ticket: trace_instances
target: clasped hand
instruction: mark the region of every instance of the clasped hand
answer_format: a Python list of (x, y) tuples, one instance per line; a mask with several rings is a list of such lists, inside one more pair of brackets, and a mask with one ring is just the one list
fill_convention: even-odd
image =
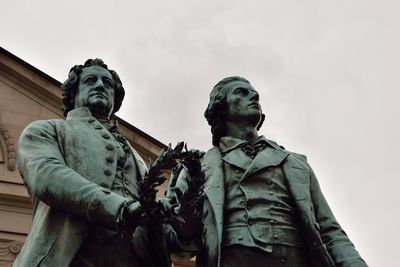
[(170, 203), (169, 199), (164, 198), (164, 199), (156, 199), (157, 206), (151, 210), (145, 210), (138, 200), (134, 202), (129, 204), (124, 210), (123, 217), (127, 224), (134, 227), (143, 225), (169, 223), (173, 222), (184, 223), (183, 219), (178, 214), (177, 209), (177, 205)]

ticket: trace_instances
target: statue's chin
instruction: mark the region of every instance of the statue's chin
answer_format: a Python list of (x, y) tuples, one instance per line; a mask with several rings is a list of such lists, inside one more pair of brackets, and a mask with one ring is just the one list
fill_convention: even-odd
[(93, 113), (91, 114), (103, 116), (108, 118), (110, 114), (110, 107), (109, 107), (103, 103), (99, 101), (95, 102), (97, 103), (90, 103), (92, 104), (88, 106), (89, 110)]
[(243, 120), (250, 125), (254, 127), (257, 127), (261, 121), (261, 113), (257, 112), (251, 112), (242, 117), (242, 121)]

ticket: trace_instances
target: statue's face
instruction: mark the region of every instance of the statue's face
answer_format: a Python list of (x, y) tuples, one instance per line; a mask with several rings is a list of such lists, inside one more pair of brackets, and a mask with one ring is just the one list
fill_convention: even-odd
[(227, 109), (226, 120), (235, 123), (245, 124), (249, 123), (255, 127), (260, 123), (262, 113), (260, 104), (259, 103), (259, 96), (256, 90), (248, 83), (241, 81), (234, 81), (225, 85)]
[(84, 107), (82, 106), (88, 107), (91, 112), (100, 115), (104, 116), (109, 117), (114, 107), (114, 91), (115, 83), (111, 74), (109, 71), (97, 65), (83, 68), (80, 78), (78, 87), (78, 91), (75, 97), (75, 108)]

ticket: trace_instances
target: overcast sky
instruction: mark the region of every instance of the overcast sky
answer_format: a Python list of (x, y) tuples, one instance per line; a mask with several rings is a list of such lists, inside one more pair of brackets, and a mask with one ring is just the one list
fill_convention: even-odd
[(117, 115), (164, 143), (186, 140), (190, 146), (205, 150), (211, 147), (211, 133), (203, 115), (212, 86), (225, 76), (238, 75), (248, 78), (259, 92), (266, 121), (260, 133), (284, 146), (288, 150), (306, 154), (319, 179), (322, 189), (338, 220), (346, 231), (362, 256), (370, 266), (400, 266), (399, 249), (399, 170), (398, 166), (400, 143), (399, 73), (400, 56), (399, 15), (400, 5), (398, 1), (337, 0), (333, 1), (302, 0), (222, 1), (210, 0), (186, 1), (42, 1), (15, 1), (1, 1), (0, 32), (0, 45), (17, 56), (63, 83), (66, 78), (69, 68), (90, 58), (100, 57), (121, 76), (127, 94), (121, 110)]

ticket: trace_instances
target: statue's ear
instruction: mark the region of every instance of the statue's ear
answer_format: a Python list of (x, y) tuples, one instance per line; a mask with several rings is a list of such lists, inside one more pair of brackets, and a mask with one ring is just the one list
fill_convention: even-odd
[(265, 118), (265, 114), (262, 114), (261, 117), (261, 119), (258, 125), (257, 126), (257, 131), (261, 128), (264, 122)]

